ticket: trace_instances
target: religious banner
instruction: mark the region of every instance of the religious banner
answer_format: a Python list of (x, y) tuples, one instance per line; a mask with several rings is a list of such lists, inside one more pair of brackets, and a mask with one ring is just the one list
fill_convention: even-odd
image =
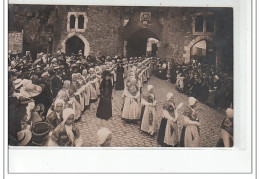
[(8, 35), (8, 45), (9, 51), (12, 53), (10, 54), (15, 54), (22, 53), (23, 45), (23, 32), (9, 32)]

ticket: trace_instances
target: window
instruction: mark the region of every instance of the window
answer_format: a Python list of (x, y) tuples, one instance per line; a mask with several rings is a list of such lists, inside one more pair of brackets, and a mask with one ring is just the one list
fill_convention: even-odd
[(206, 21), (206, 32), (214, 32), (215, 20), (214, 16), (207, 16)]
[(84, 16), (83, 15), (79, 15), (78, 20), (78, 29), (84, 29)]
[(198, 32), (203, 32), (203, 23), (204, 19), (203, 16), (197, 16), (195, 23), (195, 31)]
[(86, 12), (68, 12), (67, 21), (67, 31), (70, 32), (85, 32), (87, 27), (87, 24), (86, 24), (88, 21)]
[(198, 13), (193, 16), (192, 29), (193, 35), (214, 35), (215, 33), (216, 24), (216, 20), (214, 14), (215, 13), (209, 12), (205, 12), (207, 13)]
[(75, 28), (75, 19), (76, 19), (74, 15), (70, 16), (70, 27), (71, 29)]

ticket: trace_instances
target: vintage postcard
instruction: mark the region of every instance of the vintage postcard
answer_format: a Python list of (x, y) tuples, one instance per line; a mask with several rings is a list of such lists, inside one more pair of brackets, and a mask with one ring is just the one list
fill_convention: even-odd
[(22, 4), (13, 2), (8, 4), (8, 62), (8, 80), (6, 76), (8, 87), (8, 145), (10, 150), (28, 149), (32, 150), (59, 149), (107, 149), (113, 149), (125, 147), (129, 150), (133, 149), (174, 150), (188, 150), (209, 148), (214, 149), (230, 149), (240, 146), (243, 127), (238, 119), (240, 108), (235, 101), (239, 99), (234, 97), (235, 81), (239, 75), (235, 76), (236, 66), (239, 60), (235, 62), (235, 45), (235, 40), (244, 38), (235, 36), (238, 32), (235, 26), (237, 10), (232, 6), (179, 6), (139, 5), (71, 4)]
[(81, 146), (158, 147), (233, 147), (233, 8), (163, 7), (135, 7), (68, 5), (43, 5), (9, 4), (8, 35), (9, 44), (8, 61), (8, 99), (9, 105), (8, 122), (9, 146)]

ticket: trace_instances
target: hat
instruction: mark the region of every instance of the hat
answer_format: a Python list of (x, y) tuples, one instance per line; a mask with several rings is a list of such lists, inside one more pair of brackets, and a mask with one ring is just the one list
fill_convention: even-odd
[(61, 68), (57, 65), (53, 65), (54, 69), (58, 69)]
[(148, 92), (149, 91), (153, 88), (153, 85), (148, 85), (147, 88)]
[(189, 97), (188, 100), (189, 107), (190, 106), (196, 105), (195, 104), (197, 100), (197, 99), (193, 97)]
[(83, 69), (82, 74), (84, 76), (86, 76), (88, 73), (87, 69)]
[(83, 63), (79, 60), (75, 63), (77, 64), (81, 64)]
[(13, 69), (9, 71), (16, 72), (18, 71), (16, 69)]
[(20, 85), (21, 87), (21, 83), (22, 79), (16, 79), (13, 83), (15, 87), (16, 90)]
[(16, 66), (16, 62), (14, 60), (12, 61), (11, 62), (11, 66), (14, 66), (12, 67)]
[(100, 66), (96, 66), (95, 69), (96, 72), (98, 72), (102, 71), (102, 68)]
[(32, 138), (32, 134), (30, 130), (26, 129), (26, 130), (19, 131), (17, 134), (18, 138), (18, 145), (21, 146), (25, 146), (29, 143)]
[(72, 79), (75, 79), (77, 76), (77, 74), (75, 73), (72, 74)]
[(137, 80), (133, 77), (131, 78), (130, 79), (130, 84), (133, 85), (137, 85)]
[(32, 143), (36, 145), (42, 146), (46, 144), (50, 130), (50, 125), (46, 122), (45, 122), (39, 121), (41, 122), (37, 122), (33, 124), (32, 129)]
[(219, 80), (219, 77), (216, 75), (213, 77), (218, 80)]
[(32, 84), (32, 81), (27, 79), (23, 79), (20, 83), (22, 83), (20, 84), (24, 86), (22, 87), (28, 86), (26, 85)]
[(174, 96), (173, 93), (169, 93), (171, 92), (167, 93), (166, 97), (168, 102), (168, 100), (169, 100)]
[(51, 62), (53, 62), (51, 63), (57, 62), (57, 58), (53, 58)]
[(37, 65), (36, 68), (41, 68), (41, 66), (39, 65)]
[(101, 67), (104, 72), (106, 69), (106, 65), (102, 65)]
[(232, 117), (233, 119), (233, 109), (229, 108), (227, 108), (226, 113), (227, 118), (231, 119)]
[(67, 108), (63, 110), (63, 123), (65, 123), (70, 115), (72, 114), (75, 115), (75, 110), (74, 110), (71, 108)]
[(108, 136), (113, 134), (112, 133), (108, 128), (102, 128), (97, 131), (97, 135), (98, 145), (101, 146), (106, 141)]
[(22, 93), (23, 97), (28, 98), (34, 97), (38, 95), (42, 92), (42, 88), (38, 85), (33, 84), (29, 84), (25, 86), (21, 89), (21, 95)]
[(76, 73), (77, 77), (80, 78), (81, 77), (81, 73)]
[(94, 72), (94, 68), (90, 68), (89, 71), (89, 73), (93, 73)]
[(56, 106), (56, 105), (61, 103), (63, 106), (64, 108), (65, 103), (63, 99), (57, 98), (54, 103), (55, 108)]
[(41, 76), (42, 77), (48, 77), (49, 75), (49, 73), (48, 72), (44, 72)]

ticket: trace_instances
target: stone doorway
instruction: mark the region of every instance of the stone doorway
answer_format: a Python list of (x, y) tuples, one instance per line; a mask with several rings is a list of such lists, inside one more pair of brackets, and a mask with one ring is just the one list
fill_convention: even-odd
[(65, 50), (66, 55), (77, 54), (78, 54), (80, 50), (82, 50), (82, 54), (84, 54), (85, 45), (83, 41), (78, 37), (77, 36), (73, 36), (67, 40), (66, 43), (66, 52)]

